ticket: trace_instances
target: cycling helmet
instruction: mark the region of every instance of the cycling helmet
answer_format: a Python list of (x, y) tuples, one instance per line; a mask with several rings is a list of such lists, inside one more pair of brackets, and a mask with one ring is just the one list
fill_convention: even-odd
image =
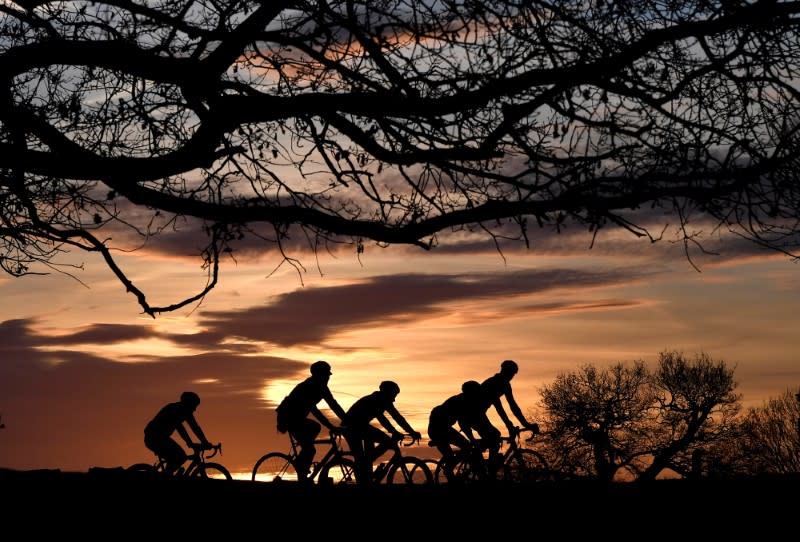
[(180, 401), (185, 404), (189, 405), (195, 408), (200, 405), (200, 398), (195, 392), (187, 391), (182, 393), (180, 397)]
[(325, 361), (321, 360), (315, 362), (311, 364), (310, 369), (310, 373), (315, 376), (320, 375), (330, 375), (332, 372), (330, 364)]
[(384, 393), (389, 394), (396, 395), (400, 393), (400, 388), (398, 384), (392, 381), (382, 381), (379, 386), (379, 390)]
[(501, 372), (515, 374), (518, 372), (518, 365), (515, 361), (508, 359), (510, 360), (504, 360), (501, 365)]
[(463, 383), (461, 388), (462, 392), (468, 394), (472, 394), (477, 393), (480, 389), (480, 383), (474, 380), (470, 380)]

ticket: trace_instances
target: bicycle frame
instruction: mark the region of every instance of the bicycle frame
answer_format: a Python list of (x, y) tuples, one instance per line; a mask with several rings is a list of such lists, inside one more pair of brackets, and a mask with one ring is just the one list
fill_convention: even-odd
[[(317, 480), (324, 467), (328, 464), (335, 458), (344, 456), (349, 454), (345, 450), (342, 444), (343, 440), (342, 434), (330, 432), (328, 438), (315, 440), (313, 444), (325, 444), (329, 446), (326, 452), (319, 461), (313, 461), (309, 478), (313, 480)], [(293, 436), (291, 437), (292, 445), (292, 459), (296, 458), (298, 446)]]

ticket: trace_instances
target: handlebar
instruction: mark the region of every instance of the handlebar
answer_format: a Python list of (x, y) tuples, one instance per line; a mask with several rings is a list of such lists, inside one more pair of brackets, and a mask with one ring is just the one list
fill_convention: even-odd
[[(196, 443), (192, 445), (193, 449), (196, 455), (202, 456), (206, 458), (211, 458), (218, 454), (221, 455), (222, 453), (222, 446), (221, 441), (220, 443), (207, 445)], [(206, 451), (210, 451), (209, 455), (204, 455)]]
[(407, 433), (399, 433), (394, 436), (395, 443), (398, 444), (402, 443), (403, 446), (408, 447), (420, 442), (421, 438), (416, 438), (412, 435)]
[(532, 427), (521, 427), (515, 426), (513, 431), (506, 437), (501, 437), (501, 440), (511, 441), (515, 441), (519, 439), (520, 434), (523, 432), (527, 432), (532, 433), (525, 440), (526, 442), (530, 442), (534, 440), (535, 436), (540, 433), (539, 429), (538, 424), (532, 424)]

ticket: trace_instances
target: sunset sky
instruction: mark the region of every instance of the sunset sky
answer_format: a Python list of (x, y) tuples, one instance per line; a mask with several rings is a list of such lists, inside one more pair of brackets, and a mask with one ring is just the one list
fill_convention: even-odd
[[(504, 246), (501, 255), (487, 239), (453, 238), (429, 253), (416, 248), (368, 246), (360, 257), (348, 249), (314, 256), (297, 252), (305, 271), (281, 265), (274, 252), (245, 251), (223, 265), (221, 283), (201, 304), (153, 319), (142, 314), (138, 305), (100, 261), (84, 254), (69, 256), (85, 266), (73, 278), (59, 274), (0, 279), (0, 331), (2, 354), (0, 366), (0, 467), (19, 469), (55, 468), (80, 472), (94, 466), (115, 467), (154, 459), (142, 442), (142, 428), (158, 409), (191, 388), (203, 398), (197, 416), (211, 441), (224, 443), (220, 462), (243, 477), (265, 451), (287, 448), (287, 437), (275, 431), (274, 406), (292, 386), (307, 376), (309, 363), (324, 358), (334, 367), (330, 387), (345, 408), (389, 378), (402, 388), (395, 406), (424, 434), (430, 409), (458, 391), (463, 380), (481, 380), (498, 371), (502, 359), (516, 359), (521, 370), (512, 383), (520, 406), (536, 420), (541, 386), (552, 383), (557, 374), (588, 364), (599, 366), (642, 359), (651, 364), (662, 350), (679, 350), (691, 356), (701, 351), (734, 367), (744, 406), (756, 406), (800, 382), (800, 335), (796, 329), (800, 290), (800, 269), (787, 257), (769, 253), (741, 240), (708, 238), (706, 247), (717, 255), (693, 254), (694, 268), (678, 243), (642, 241), (618, 232), (601, 233), (592, 247), (590, 234), (576, 228), (557, 235), (531, 231), (532, 247)], [(185, 257), (196, 247), (178, 233), (142, 250), (119, 257), (119, 261), (153, 304), (167, 305), (202, 288), (205, 279), (198, 260)]]

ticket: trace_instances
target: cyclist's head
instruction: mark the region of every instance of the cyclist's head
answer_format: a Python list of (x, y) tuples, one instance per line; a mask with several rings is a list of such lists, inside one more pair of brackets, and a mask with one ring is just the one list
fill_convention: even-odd
[(508, 360), (504, 360), (501, 365), (501, 373), (510, 377), (514, 376), (518, 371), (518, 366), (516, 362), (510, 359)]
[(310, 369), (311, 375), (316, 376), (329, 376), (332, 372), (330, 364), (325, 361), (321, 360), (315, 362), (311, 364)]
[(198, 395), (194, 392), (190, 391), (182, 392), (180, 399), (181, 403), (191, 407), (192, 409), (196, 409), (200, 403), (200, 399)]
[(473, 395), (478, 393), (480, 389), (480, 383), (474, 380), (470, 380), (463, 383), (461, 388), (462, 392), (469, 395)]
[(379, 384), (379, 389), (381, 393), (389, 397), (393, 400), (400, 392), (400, 388), (398, 384), (392, 381), (384, 381)]

